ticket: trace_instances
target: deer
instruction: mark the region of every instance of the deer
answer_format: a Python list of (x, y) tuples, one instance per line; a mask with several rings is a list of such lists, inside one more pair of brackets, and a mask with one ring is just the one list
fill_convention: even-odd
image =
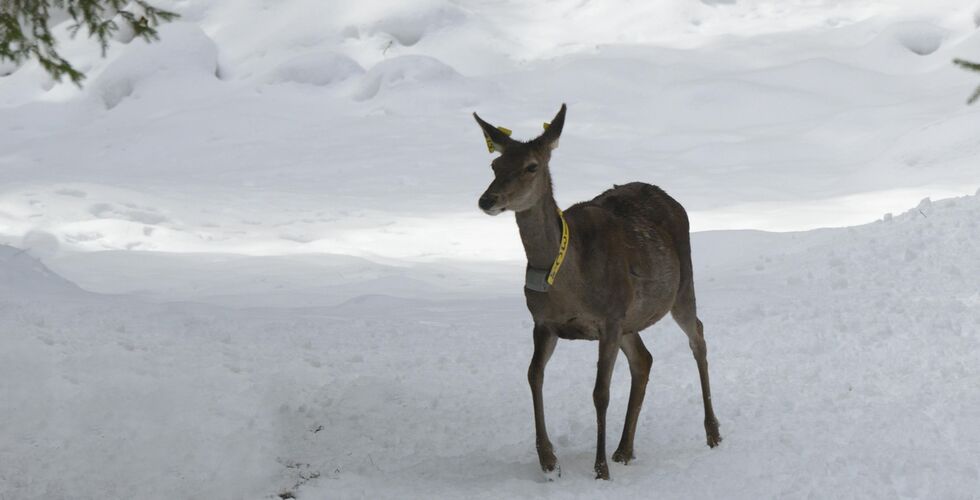
[(657, 186), (639, 182), (620, 185), (561, 211), (554, 198), (550, 162), (564, 126), (567, 107), (564, 103), (541, 135), (530, 141), (514, 140), (507, 129), (495, 127), (473, 112), (491, 151), (501, 153), (491, 161), (494, 178), (477, 202), (480, 209), (492, 217), (509, 210), (514, 213), (527, 260), (524, 292), (526, 304), (533, 319), (533, 351), (527, 374), (532, 396), (537, 455), (542, 471), (551, 478), (562, 473), (547, 432), (542, 395), (545, 368), (559, 339), (598, 341), (598, 360), (593, 396), (597, 422), (596, 479), (610, 480), (605, 441), (610, 382), (619, 350), (627, 357), (631, 379), (627, 410), (621, 440), (611, 459), (626, 466), (634, 457), (634, 436), (653, 361), (639, 334), (669, 313), (687, 337), (699, 371), (707, 445), (714, 449), (722, 440), (711, 400), (706, 343), (696, 307), (688, 217), (683, 206)]

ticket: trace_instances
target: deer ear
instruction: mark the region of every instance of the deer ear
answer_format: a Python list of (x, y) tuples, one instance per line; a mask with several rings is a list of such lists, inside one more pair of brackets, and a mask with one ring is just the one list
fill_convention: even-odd
[(488, 142), (488, 146), (491, 146), (490, 152), (498, 151), (502, 153), (513, 140), (506, 133), (482, 119), (474, 112), (473, 115), (475, 119), (483, 131), (483, 133)]
[(560, 109), (550, 124), (546, 124), (545, 132), (540, 136), (538, 140), (552, 149), (557, 148), (564, 123), (566, 114), (567, 106), (563, 103)]

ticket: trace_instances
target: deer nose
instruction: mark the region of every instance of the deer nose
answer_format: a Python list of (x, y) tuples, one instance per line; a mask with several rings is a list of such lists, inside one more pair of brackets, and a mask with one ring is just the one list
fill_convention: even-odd
[(481, 196), (478, 202), (478, 206), (483, 210), (488, 210), (494, 207), (497, 201), (497, 196), (490, 194), (485, 194)]

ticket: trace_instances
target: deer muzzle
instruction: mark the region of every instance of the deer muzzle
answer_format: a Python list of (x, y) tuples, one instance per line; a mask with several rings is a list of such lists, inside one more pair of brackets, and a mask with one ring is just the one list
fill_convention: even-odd
[(500, 198), (496, 195), (486, 193), (481, 196), (478, 202), (479, 208), (489, 215), (497, 215), (504, 210), (496, 206)]

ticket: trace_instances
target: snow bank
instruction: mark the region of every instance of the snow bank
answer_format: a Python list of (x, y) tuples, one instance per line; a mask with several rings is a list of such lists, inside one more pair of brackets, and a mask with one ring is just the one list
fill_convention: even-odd
[(364, 69), (349, 57), (331, 52), (314, 52), (295, 57), (278, 65), (267, 77), (268, 81), (275, 83), (284, 82), (291, 82), (315, 85), (330, 85), (364, 73)]
[[(509, 222), (479, 217), (471, 208), (489, 179), (481, 138), (469, 115), (476, 110), (525, 138), (536, 133), (562, 102), (569, 102), (569, 126), (554, 161), (556, 192), (562, 207), (592, 197), (612, 184), (638, 180), (661, 185), (685, 204), (697, 229), (744, 228), (794, 230), (855, 224), (881, 211), (895, 211), (925, 196), (942, 197), (974, 192), (977, 108), (962, 105), (977, 81), (948, 61), (980, 51), (980, 37), (971, 20), (976, 8), (956, 2), (829, 2), (748, 0), (731, 3), (618, 1), (587, 5), (564, 0), (537, 7), (511, 1), (489, 3), (416, 0), (399, 4), (293, 0), (269, 9), (259, 0), (219, 1), (206, 4), (174, 3), (183, 21), (163, 27), (160, 43), (114, 43), (104, 60), (83, 40), (65, 40), (62, 48), (90, 74), (86, 89), (48, 83), (38, 69), (25, 66), (0, 80), (0, 152), (5, 184), (0, 201), (0, 241), (19, 245), (30, 231), (49, 233), (65, 248), (90, 250), (134, 248), (173, 252), (202, 251), (256, 255), (318, 252), (365, 254), (376, 248), (393, 258), (519, 259), (520, 246)], [(51, 190), (85, 183), (91, 199), (68, 204)], [(417, 232), (416, 245), (390, 244), (393, 233)], [(478, 245), (466, 243), (470, 234), (494, 236)], [(127, 190), (132, 196), (98, 195), (116, 189)]]
[[(0, 247), (0, 283), (48, 283), (34, 293), (0, 294), (0, 395), (6, 403), (0, 438), (0, 492), (12, 497), (133, 495), (145, 498), (203, 496), (260, 498), (289, 493), (299, 497), (464, 497), (495, 498), (636, 496), (651, 491), (675, 498), (740, 498), (820, 496), (969, 498), (980, 486), (976, 462), (980, 434), (972, 416), (978, 413), (980, 302), (975, 276), (980, 275), (980, 195), (922, 203), (904, 213), (858, 227), (794, 233), (715, 232), (694, 234), (696, 288), (711, 354), (713, 397), (726, 441), (714, 451), (704, 446), (697, 372), (682, 332), (668, 320), (643, 334), (657, 361), (636, 437), (637, 460), (626, 467), (613, 463), (610, 484), (593, 480), (594, 414), (591, 399), (595, 344), (563, 341), (549, 364), (544, 406), (564, 477), (549, 483), (538, 473), (525, 372), (531, 349), (529, 320), (520, 295), (521, 268), (433, 265), (430, 277), (442, 272), (452, 281), (481, 280), (480, 271), (510, 276), (509, 283), (491, 279), (464, 297), (440, 296), (431, 288), (397, 290), (378, 267), (358, 259), (260, 261), (200, 256), (139, 256), (133, 253), (99, 255), (122, 283), (128, 276), (158, 292), (171, 287), (170, 299), (237, 289), (257, 306), (281, 292), (294, 294), (295, 303), (234, 309), (191, 303), (149, 304), (127, 297), (57, 295), (65, 283), (15, 248)], [(609, 419), (613, 438), (622, 422), (628, 391), (628, 368), (620, 361), (615, 372)], [(308, 307), (323, 290), (306, 288), (309, 276), (349, 286), (347, 301), (334, 307)], [(86, 282), (103, 282), (96, 259), (67, 264)], [(269, 283), (236, 277), (236, 266), (245, 273), (268, 274)], [(95, 262), (87, 277), (76, 270)]]
[(446, 2), (427, 2), (431, 5), (412, 5), (410, 9), (407, 4), (402, 4), (401, 8), (397, 8), (393, 11), (386, 8), (379, 19), (370, 22), (361, 30), (368, 34), (380, 34), (387, 35), (395, 42), (403, 46), (409, 47), (418, 43), (426, 36), (432, 32), (445, 28), (459, 25), (467, 21), (467, 13), (459, 6)]
[(386, 89), (415, 86), (445, 82), (459, 77), (458, 73), (449, 66), (434, 58), (423, 56), (399, 56), (380, 62), (369, 70), (365, 75), (360, 89), (355, 95), (355, 99), (362, 100), (371, 99)]
[(90, 91), (98, 95), (108, 109), (112, 109), (125, 99), (135, 94), (138, 98), (141, 87), (158, 90), (162, 88), (172, 92), (178, 91), (175, 80), (181, 80), (184, 85), (202, 85), (218, 77), (217, 49), (213, 41), (195, 24), (177, 22), (164, 25), (159, 30), (161, 40), (157, 43), (138, 42), (128, 46), (94, 79)]
[(68, 293), (80, 293), (80, 289), (76, 285), (52, 272), (39, 260), (25, 250), (5, 245), (0, 245), (0, 293), (5, 297), (22, 294), (50, 294), (55, 296)]
[(922, 23), (911, 22), (894, 25), (890, 33), (900, 44), (910, 51), (918, 55), (923, 56), (931, 54), (937, 51), (945, 40), (949, 35), (948, 31), (929, 23)]

